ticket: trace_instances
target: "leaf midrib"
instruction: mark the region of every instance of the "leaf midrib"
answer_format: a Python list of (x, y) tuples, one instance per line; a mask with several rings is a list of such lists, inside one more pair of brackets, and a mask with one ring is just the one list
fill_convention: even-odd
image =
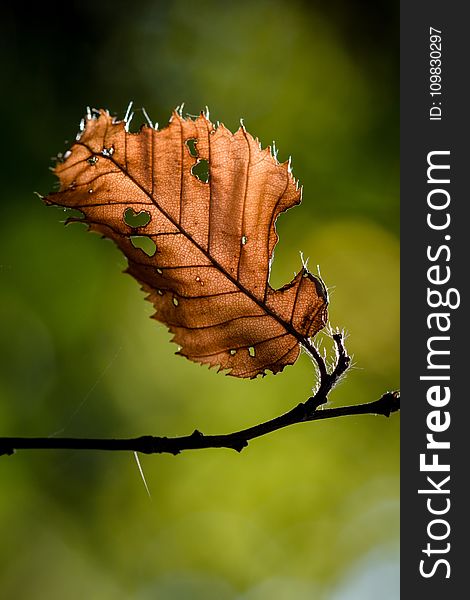
[[(159, 212), (210, 261), (212, 265), (244, 294), (259, 306), (263, 310), (280, 324), (291, 335), (298, 341), (305, 350), (315, 358), (318, 356), (317, 350), (310, 342), (308, 338), (299, 334), (291, 324), (287, 322), (244, 286), (235, 278), (207, 251), (176, 221), (173, 218), (169, 213), (157, 203), (151, 194), (120, 164), (112, 157), (103, 157), (102, 154), (93, 150), (86, 144), (82, 142), (75, 142), (88, 150), (92, 156), (96, 156), (112, 162), (141, 192), (143, 192)], [(154, 168), (152, 164), (152, 182), (154, 178)], [(211, 178), (207, 184), (211, 186)], [(294, 304), (293, 311), (295, 310), (295, 302)], [(267, 281), (266, 286), (270, 285)], [(181, 170), (183, 169), (183, 165), (181, 165)]]

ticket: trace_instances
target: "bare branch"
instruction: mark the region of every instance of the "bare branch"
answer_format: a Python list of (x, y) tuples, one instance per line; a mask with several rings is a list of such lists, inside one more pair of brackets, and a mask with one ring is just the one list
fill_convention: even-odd
[(205, 435), (196, 429), (191, 435), (171, 438), (165, 437), (146, 436), (130, 439), (98, 439), (76, 438), (0, 438), (0, 454), (12, 454), (18, 449), (65, 449), (88, 450), (130, 451), (148, 454), (165, 453), (178, 454), (184, 450), (210, 448), (228, 448), (240, 451), (247, 446), (249, 441), (293, 424), (343, 416), (365, 414), (390, 416), (390, 414), (399, 410), (400, 402), (399, 392), (387, 392), (379, 399), (373, 402), (357, 405), (325, 409), (316, 409), (312, 412), (308, 412), (307, 403), (301, 403), (287, 413), (274, 419), (247, 429), (228, 434), (218, 435)]
[(310, 355), (317, 361), (321, 374), (319, 386), (314, 395), (284, 414), (273, 419), (243, 430), (227, 434), (217, 435), (205, 435), (196, 429), (190, 436), (174, 437), (157, 437), (149, 435), (131, 439), (46, 438), (0, 437), (0, 455), (6, 454), (10, 455), (19, 449), (62, 449), (124, 451), (140, 452), (145, 454), (164, 453), (178, 454), (184, 450), (210, 448), (229, 448), (239, 452), (248, 445), (249, 441), (294, 424), (344, 416), (366, 414), (389, 416), (400, 409), (400, 395), (399, 391), (387, 392), (377, 401), (357, 405), (319, 409), (328, 401), (328, 394), (350, 365), (350, 359), (345, 350), (342, 333), (336, 333), (332, 336), (336, 346), (337, 361), (332, 371), (328, 373), (322, 358), (317, 350)]

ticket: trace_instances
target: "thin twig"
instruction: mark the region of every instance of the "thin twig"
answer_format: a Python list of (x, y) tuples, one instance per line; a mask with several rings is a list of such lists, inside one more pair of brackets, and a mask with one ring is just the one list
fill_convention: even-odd
[(13, 454), (16, 449), (63, 449), (86, 450), (127, 451), (139, 452), (147, 454), (164, 453), (178, 454), (184, 450), (210, 448), (228, 448), (240, 451), (247, 446), (249, 441), (293, 424), (350, 415), (368, 414), (390, 416), (390, 414), (399, 410), (400, 400), (399, 392), (387, 392), (378, 400), (368, 403), (320, 410), (316, 409), (310, 413), (306, 410), (307, 402), (298, 405), (290, 411), (281, 416), (250, 428), (229, 434), (217, 435), (205, 435), (196, 429), (191, 435), (171, 438), (165, 437), (145, 436), (129, 439), (52, 438), (32, 438), (10, 437), (0, 438), (0, 454)]
[[(217, 435), (205, 435), (196, 429), (190, 436), (168, 437), (145, 436), (129, 439), (50, 438), (40, 438), (8, 437), (0, 438), (0, 454), (12, 454), (19, 449), (62, 449), (124, 451), (140, 452), (145, 454), (164, 453), (178, 454), (184, 450), (210, 448), (230, 448), (239, 452), (248, 445), (249, 441), (294, 424), (351, 415), (369, 414), (389, 416), (400, 409), (400, 393), (397, 391), (384, 393), (381, 398), (373, 402), (343, 407), (319, 409), (328, 399), (328, 394), (350, 365), (350, 359), (344, 348), (342, 334), (337, 333), (332, 336), (336, 346), (337, 361), (333, 369), (329, 374), (325, 369), (320, 371), (327, 374), (322, 376), (317, 390), (313, 396), (284, 414), (273, 419), (243, 430), (227, 434)], [(316, 351), (316, 356), (321, 356)]]

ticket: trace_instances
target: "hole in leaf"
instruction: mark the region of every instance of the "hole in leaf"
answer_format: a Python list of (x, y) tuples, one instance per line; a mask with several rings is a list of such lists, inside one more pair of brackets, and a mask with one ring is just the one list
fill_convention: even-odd
[(198, 140), (195, 138), (189, 138), (191, 139), (187, 139), (185, 143), (188, 149), (191, 156), (195, 158), (199, 157), (198, 156), (198, 151), (196, 145)]
[(158, 268), (156, 270), (158, 274), (162, 275), (163, 273), (162, 269)]
[(111, 146), (107, 148), (105, 146), (102, 151), (102, 153), (101, 151), (102, 156), (110, 158), (114, 153), (114, 147), (112, 144)]
[(98, 161), (99, 160), (97, 156), (90, 156), (87, 160), (87, 162), (91, 165), (95, 165)]
[(173, 296), (173, 303), (176, 307), (177, 306), (179, 305), (179, 301), (178, 301), (177, 297)]
[(246, 244), (248, 240), (247, 236), (245, 235), (243, 235), (241, 239), (241, 241), (242, 245), (246, 245)]
[(191, 173), (201, 181), (206, 184), (209, 180), (209, 164), (208, 160), (203, 159), (199, 159), (197, 163), (191, 168)]
[(230, 351), (230, 355), (233, 356), (236, 354), (236, 349), (231, 349)]
[(124, 220), (127, 225), (134, 228), (138, 227), (142, 227), (147, 226), (151, 219), (151, 216), (149, 212), (142, 210), (137, 213), (133, 208), (129, 207), (124, 211)]
[(154, 241), (148, 236), (136, 236), (138, 235), (129, 237), (134, 248), (142, 250), (147, 256), (152, 257), (156, 252), (156, 245)]
[(255, 348), (252, 346), (248, 348), (248, 350), (250, 357), (255, 357)]

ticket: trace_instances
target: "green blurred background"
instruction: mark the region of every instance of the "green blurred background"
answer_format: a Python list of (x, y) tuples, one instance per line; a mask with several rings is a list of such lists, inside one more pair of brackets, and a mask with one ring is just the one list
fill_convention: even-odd
[[(86, 106), (106, 107), (122, 118), (130, 99), (163, 126), (175, 106), (185, 101), (185, 111), (195, 115), (208, 104), (213, 118), (236, 130), (241, 116), (248, 130), (268, 146), (275, 139), (281, 161), (292, 156), (294, 174), (304, 186), (304, 203), (278, 220), (279, 237), (271, 280), (275, 287), (287, 282), (300, 267), (299, 250), (319, 269), (330, 291), (330, 322), (348, 330), (348, 349), (354, 356), (354, 367), (329, 398), (332, 406), (370, 401), (399, 385), (398, 3), (266, 1), (118, 2), (38, 3), (35, 7), (3, 6), (1, 29), (2, 128), (2, 217), (0, 223), (0, 435), (134, 436), (188, 434), (196, 427), (206, 433), (224, 433), (270, 418), (306, 399), (314, 383), (312, 366), (305, 356), (281, 374), (254, 381), (236, 380), (176, 357), (165, 327), (148, 318), (152, 311), (135, 281), (121, 273), (126, 261), (112, 244), (86, 232), (81, 224), (63, 228), (64, 212), (45, 207), (32, 192), (49, 193), (55, 185), (48, 158), (66, 150), (65, 139), (73, 140)], [(132, 453), (24, 452), (0, 459), (0, 596), (7, 599), (373, 600), (398, 599), (399, 416), (390, 418), (363, 416), (294, 426), (253, 442), (241, 455), (227, 450), (209, 450), (173, 456), (140, 457), (152, 497), (147, 496)], [(134, 128), (144, 119), (138, 110)]]

